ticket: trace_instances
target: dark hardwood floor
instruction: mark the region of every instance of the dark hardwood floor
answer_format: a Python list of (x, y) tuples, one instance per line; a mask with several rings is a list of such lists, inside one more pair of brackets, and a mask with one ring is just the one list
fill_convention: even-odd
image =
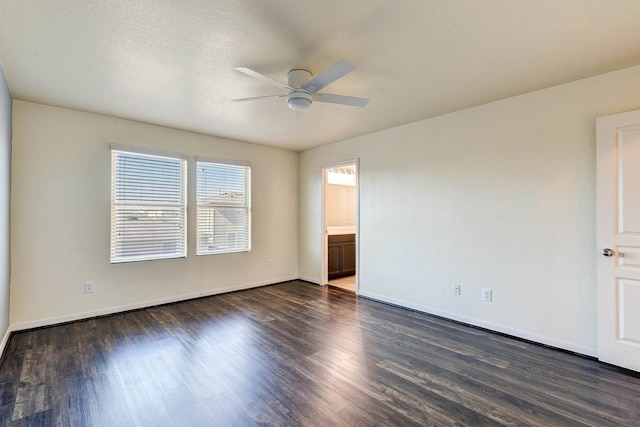
[(299, 425), (318, 426), (431, 425), (640, 426), (640, 376), (592, 360), (354, 296), (351, 292), (295, 281), (259, 288), (13, 334), (0, 366), (0, 420), (2, 425), (61, 426), (208, 426)]

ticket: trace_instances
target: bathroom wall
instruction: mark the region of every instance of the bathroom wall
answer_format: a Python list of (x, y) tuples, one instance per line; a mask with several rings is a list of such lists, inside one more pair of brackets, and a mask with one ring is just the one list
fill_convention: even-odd
[(327, 184), (325, 188), (325, 200), (326, 204), (325, 213), (326, 226), (333, 226), (356, 225), (356, 187), (331, 184)]

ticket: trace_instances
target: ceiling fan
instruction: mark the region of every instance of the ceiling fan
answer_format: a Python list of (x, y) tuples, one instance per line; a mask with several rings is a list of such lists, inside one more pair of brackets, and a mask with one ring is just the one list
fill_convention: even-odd
[(287, 103), (290, 109), (297, 111), (305, 110), (309, 108), (313, 101), (346, 105), (350, 106), (363, 107), (368, 103), (368, 99), (349, 96), (321, 93), (319, 91), (342, 77), (355, 70), (356, 68), (352, 63), (345, 59), (343, 59), (317, 76), (310, 80), (308, 79), (313, 76), (309, 71), (301, 69), (294, 69), (288, 72), (288, 84), (284, 84), (278, 81), (245, 67), (237, 67), (233, 69), (268, 83), (286, 91), (286, 94), (276, 95), (270, 95), (237, 99), (232, 101), (242, 102), (274, 97), (287, 98)]

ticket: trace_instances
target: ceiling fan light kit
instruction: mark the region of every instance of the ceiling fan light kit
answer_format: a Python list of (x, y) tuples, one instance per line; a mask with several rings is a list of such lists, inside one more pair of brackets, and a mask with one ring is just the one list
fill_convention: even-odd
[(302, 91), (294, 91), (289, 93), (287, 97), (287, 102), (290, 109), (296, 111), (300, 111), (308, 109), (312, 103), (312, 97), (309, 93)]
[(288, 72), (288, 84), (286, 85), (278, 81), (245, 67), (236, 67), (235, 70), (268, 83), (286, 91), (288, 95), (271, 95), (237, 99), (232, 100), (238, 102), (251, 101), (259, 99), (277, 97), (287, 97), (287, 104), (290, 109), (296, 111), (302, 111), (308, 109), (311, 105), (313, 101), (361, 107), (365, 106), (369, 99), (333, 94), (319, 93), (320, 90), (356, 69), (354, 65), (345, 59), (342, 60), (311, 80), (312, 75), (309, 71), (301, 69), (295, 69)]

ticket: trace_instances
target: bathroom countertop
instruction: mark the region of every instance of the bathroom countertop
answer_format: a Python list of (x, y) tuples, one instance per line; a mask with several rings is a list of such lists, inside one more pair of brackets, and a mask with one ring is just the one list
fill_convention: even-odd
[(327, 235), (331, 235), (356, 234), (356, 229), (355, 225), (343, 225), (341, 226), (327, 226)]

